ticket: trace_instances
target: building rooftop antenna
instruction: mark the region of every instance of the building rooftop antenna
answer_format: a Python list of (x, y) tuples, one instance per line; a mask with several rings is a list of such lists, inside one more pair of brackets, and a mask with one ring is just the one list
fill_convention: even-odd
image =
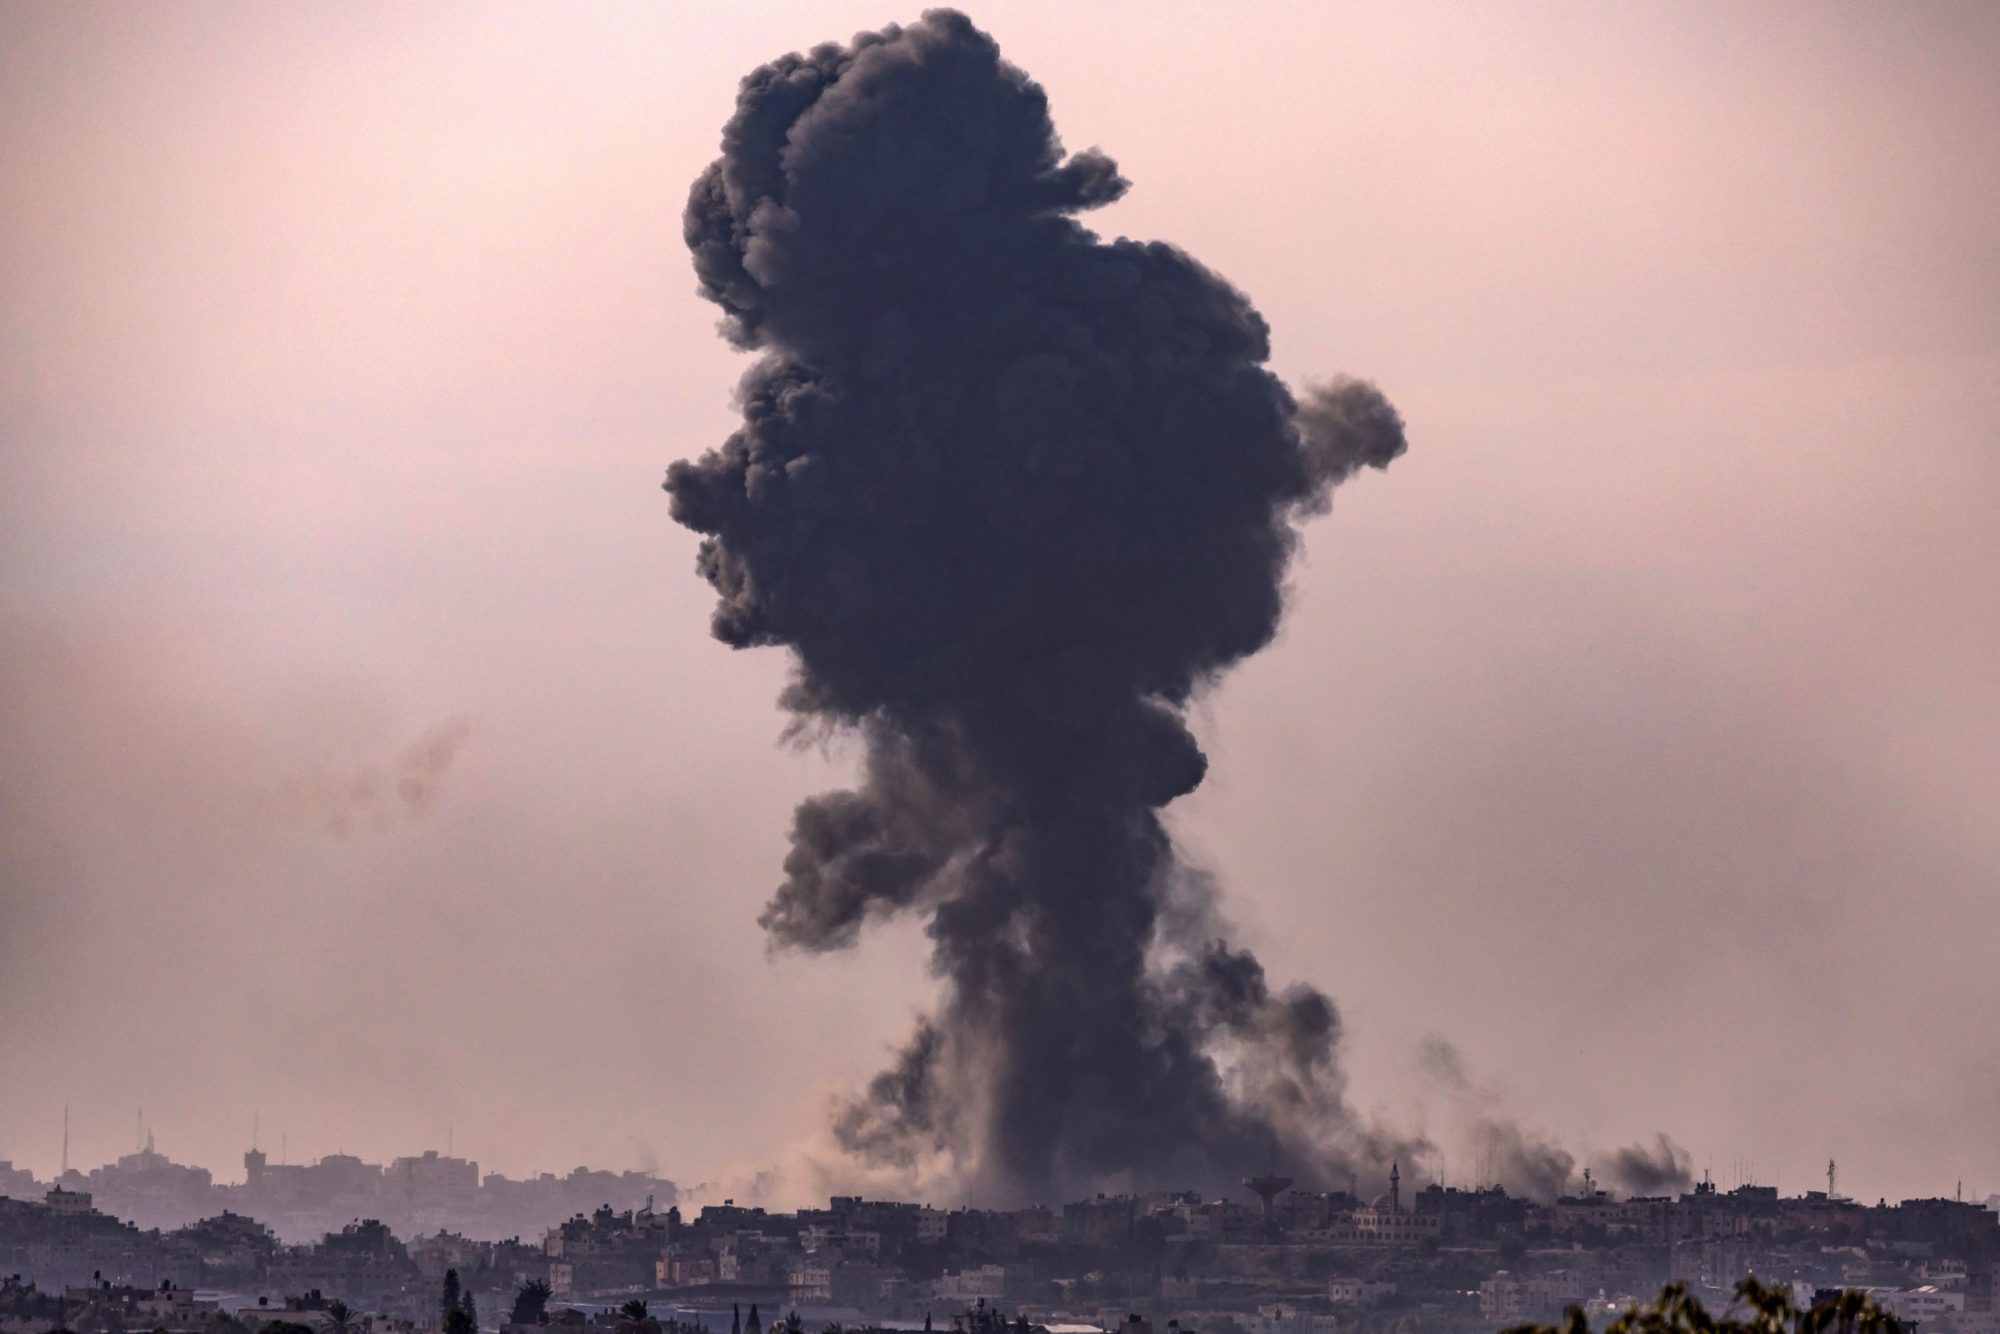
[(63, 1108), (63, 1130), (61, 1164), (61, 1175), (66, 1177), (69, 1171), (69, 1149), (70, 1137), (69, 1130), (70, 1110), (69, 1105), (66, 1101)]

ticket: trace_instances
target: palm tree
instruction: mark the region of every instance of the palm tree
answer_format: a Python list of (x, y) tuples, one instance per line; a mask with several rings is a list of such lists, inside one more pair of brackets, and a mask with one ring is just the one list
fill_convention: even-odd
[(356, 1326), (356, 1312), (343, 1301), (336, 1299), (328, 1304), (326, 1311), (330, 1321), (330, 1334), (350, 1334)]

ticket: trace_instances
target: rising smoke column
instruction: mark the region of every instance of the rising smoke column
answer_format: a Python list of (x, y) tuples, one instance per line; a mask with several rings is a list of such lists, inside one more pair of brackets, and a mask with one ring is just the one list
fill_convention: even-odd
[(941, 1175), (985, 1199), (1112, 1181), (1221, 1183), (1277, 1153), (1302, 1178), (1340, 1179), (1396, 1150), (1364, 1129), (1343, 1100), (1335, 1007), (1311, 987), (1273, 988), (1254, 956), (1228, 945), (1198, 879), (1177, 863), (1158, 809), (1200, 784), (1206, 762), (1183, 721), (1193, 694), (1274, 636), (1298, 519), (1324, 509), (1332, 486), (1363, 465), (1384, 466), (1405, 448), (1400, 418), (1370, 384), (1338, 379), (1298, 400), (1268, 371), (1268, 327), (1240, 292), (1169, 244), (1100, 240), (1071, 216), (1120, 198), (1128, 184), (1103, 153), (1063, 154), (1042, 92), (960, 13), (934, 10), (918, 22), (777, 60), (746, 78), (718, 160), (694, 184), (684, 223), (703, 294), (722, 307), (727, 338), (761, 354), (739, 388), (744, 424), (717, 450), (668, 472), (675, 519), (704, 535), (698, 567), (720, 595), (713, 633), (730, 646), (789, 645), (797, 671), (782, 700), (800, 730), (852, 729), (867, 743), (859, 787), (807, 800), (797, 812), (782, 883), (759, 919), (776, 945), (818, 952), (851, 945), (867, 923), (905, 910), (925, 914), (944, 997), (890, 1067), (836, 1118), (844, 1150), (874, 1166)]

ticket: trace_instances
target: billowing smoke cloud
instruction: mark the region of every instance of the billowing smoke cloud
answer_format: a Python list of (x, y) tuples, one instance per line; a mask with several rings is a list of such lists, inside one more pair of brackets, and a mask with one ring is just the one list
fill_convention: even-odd
[(1693, 1185), (1692, 1154), (1661, 1132), (1650, 1146), (1640, 1142), (1613, 1152), (1600, 1174), (1609, 1185), (1629, 1195), (1650, 1196), (1681, 1193)]
[(935, 10), (916, 23), (780, 59), (746, 78), (718, 160), (694, 184), (684, 226), (704, 294), (723, 308), (725, 336), (762, 354), (740, 385), (743, 426), (719, 449), (668, 473), (675, 519), (704, 535), (698, 569), (720, 592), (713, 632), (732, 647), (790, 646), (797, 672), (782, 701), (801, 730), (854, 729), (868, 745), (863, 781), (798, 809), (782, 883), (760, 919), (775, 944), (816, 952), (850, 946), (868, 922), (906, 911), (925, 913), (944, 996), (889, 1069), (836, 1118), (839, 1144), (867, 1166), (938, 1175), (985, 1199), (1105, 1182), (1222, 1182), (1275, 1151), (1301, 1178), (1343, 1180), (1349, 1166), (1375, 1168), (1400, 1147), (1372, 1133), (1344, 1103), (1335, 1007), (1309, 986), (1276, 987), (1192, 891), (1157, 812), (1201, 783), (1207, 762), (1183, 722), (1191, 697), (1274, 636), (1298, 519), (1324, 509), (1336, 483), (1404, 451), (1401, 420), (1372, 385), (1339, 379), (1298, 401), (1270, 371), (1267, 325), (1241, 293), (1172, 245), (1099, 239), (1071, 216), (1120, 198), (1128, 184), (1102, 152), (1063, 154), (1042, 91), (961, 14)]

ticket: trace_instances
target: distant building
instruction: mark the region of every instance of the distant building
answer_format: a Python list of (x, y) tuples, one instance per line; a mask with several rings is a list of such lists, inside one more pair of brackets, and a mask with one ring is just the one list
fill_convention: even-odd
[(392, 1196), (417, 1207), (434, 1206), (469, 1202), (477, 1191), (479, 1183), (478, 1164), (473, 1161), (441, 1155), (434, 1150), (427, 1150), (420, 1156), (397, 1158), (383, 1172), (384, 1189)]
[(67, 1189), (59, 1186), (50, 1188), (45, 1196), (45, 1202), (52, 1211), (61, 1216), (76, 1216), (93, 1212), (93, 1197), (91, 1192)]
[(1570, 1272), (1560, 1270), (1538, 1275), (1517, 1276), (1503, 1269), (1491, 1276), (1480, 1286), (1479, 1307), (1482, 1320), (1490, 1325), (1511, 1325), (1534, 1321), (1553, 1322), (1570, 1306), (1582, 1304), (1585, 1296), (1580, 1278)]
[(1361, 1308), (1370, 1307), (1395, 1294), (1397, 1286), (1394, 1282), (1374, 1281), (1356, 1277), (1333, 1277), (1328, 1284), (1328, 1300), (1334, 1305)]

